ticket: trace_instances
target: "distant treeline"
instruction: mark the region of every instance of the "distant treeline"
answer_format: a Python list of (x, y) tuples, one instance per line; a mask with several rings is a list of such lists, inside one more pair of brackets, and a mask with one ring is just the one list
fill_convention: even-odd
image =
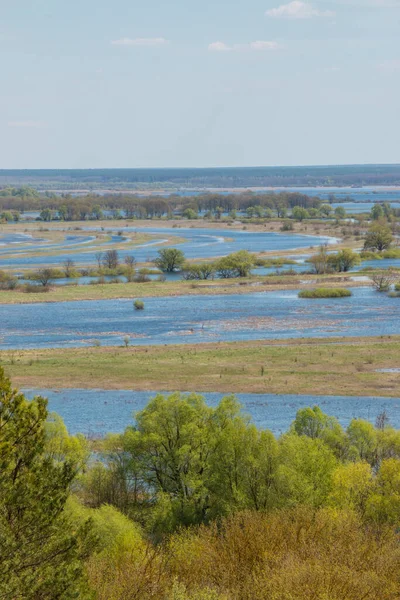
[(0, 186), (32, 185), (42, 189), (137, 189), (142, 186), (157, 188), (162, 187), (233, 187), (329, 186), (400, 185), (400, 165), (339, 165), (333, 166), (266, 167), (220, 168), (130, 169), (33, 170), (0, 170)]
[(146, 197), (126, 194), (111, 195), (99, 195), (91, 194), (77, 198), (70, 195), (57, 196), (50, 194), (45, 195), (35, 194), (18, 194), (12, 189), (0, 192), (0, 213), (7, 211), (52, 211), (45, 220), (56, 218), (68, 221), (102, 218), (104, 211), (111, 211), (114, 217), (120, 216), (120, 210), (126, 218), (147, 218), (171, 216), (175, 213), (183, 213), (188, 209), (192, 209), (195, 213), (220, 210), (224, 212), (239, 211), (244, 211), (251, 207), (259, 206), (276, 212), (278, 216), (283, 216), (284, 210), (299, 206), (309, 209), (321, 207), (322, 201), (317, 197), (312, 197), (299, 193), (269, 193), (257, 194), (250, 192), (226, 195), (210, 193), (192, 197), (184, 197), (173, 195), (166, 198), (158, 196), (150, 196)]

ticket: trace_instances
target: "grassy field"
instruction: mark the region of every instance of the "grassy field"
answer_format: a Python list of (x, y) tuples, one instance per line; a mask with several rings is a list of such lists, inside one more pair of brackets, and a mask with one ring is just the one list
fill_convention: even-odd
[(283, 344), (279, 341), (266, 341), (151, 347), (60, 349), (4, 352), (0, 352), (0, 361), (15, 385), (25, 387), (131, 389), (140, 390), (162, 390), (239, 392), (377, 396), (400, 397), (400, 375), (395, 373), (377, 373), (377, 369), (399, 367), (400, 345), (400, 335), (382, 338), (372, 338), (291, 340)]
[(50, 302), (110, 299), (123, 298), (137, 298), (191, 295), (244, 294), (266, 291), (281, 290), (293, 290), (303, 288), (315, 287), (317, 281), (325, 287), (332, 287), (342, 284), (353, 287), (368, 285), (368, 281), (352, 281), (352, 274), (344, 273), (332, 275), (258, 276), (243, 279), (213, 280), (196, 282), (179, 280), (162, 282), (154, 281), (143, 283), (130, 283), (87, 285), (53, 285), (47, 293), (26, 293), (21, 290), (0, 290), (0, 304), (24, 304)]

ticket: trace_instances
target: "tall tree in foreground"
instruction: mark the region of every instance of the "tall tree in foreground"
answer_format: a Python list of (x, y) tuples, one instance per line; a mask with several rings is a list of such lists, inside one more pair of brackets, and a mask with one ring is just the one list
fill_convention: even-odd
[(29, 403), (23, 395), (12, 388), (0, 367), (0, 599), (5, 600), (44, 600), (82, 598), (86, 597), (82, 573), (82, 561), (87, 547), (88, 525), (73, 529), (65, 512), (65, 506), (77, 469), (72, 460), (66, 461), (55, 460), (46, 450), (46, 439), (45, 424), (47, 416), (47, 401), (40, 397)]

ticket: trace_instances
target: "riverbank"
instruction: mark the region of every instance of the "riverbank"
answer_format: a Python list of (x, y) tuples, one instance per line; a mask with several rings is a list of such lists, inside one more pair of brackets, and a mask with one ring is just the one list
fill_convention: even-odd
[(400, 376), (397, 372), (381, 373), (379, 369), (395, 369), (399, 367), (400, 336), (381, 337), (316, 339), (262, 340), (247, 342), (213, 343), (162, 346), (77, 348), (0, 352), (0, 361), (16, 386), (27, 388), (83, 388), (148, 390), (183, 391), (238, 393), (260, 393), (398, 397), (400, 393)]

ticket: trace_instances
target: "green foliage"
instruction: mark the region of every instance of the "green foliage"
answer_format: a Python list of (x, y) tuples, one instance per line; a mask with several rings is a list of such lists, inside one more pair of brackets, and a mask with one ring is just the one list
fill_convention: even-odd
[(283, 257), (281, 258), (274, 258), (268, 259), (260, 258), (256, 258), (254, 264), (258, 267), (264, 267), (269, 268), (274, 267), (278, 268), (282, 267), (286, 265), (292, 265), (297, 264), (295, 260)]
[(381, 251), (389, 249), (393, 241), (393, 236), (390, 228), (385, 221), (380, 220), (375, 223), (370, 227), (365, 240), (364, 246), (364, 250)]
[(135, 310), (143, 310), (145, 306), (143, 301), (139, 300), (135, 300), (133, 304)]
[(308, 260), (313, 266), (315, 273), (320, 274), (330, 273), (334, 271), (341, 272), (347, 272), (354, 266), (361, 263), (359, 254), (354, 252), (350, 249), (345, 249), (333, 254), (328, 254), (328, 250), (326, 245), (321, 245), (317, 253), (315, 254)]
[(313, 439), (307, 436), (298, 436), (288, 435), (283, 438), (281, 446), (281, 461), (278, 472), (279, 483), (281, 488), (281, 493), (285, 499), (285, 504), (294, 505), (303, 504), (315, 507), (319, 507), (325, 503), (332, 487), (332, 474), (338, 462), (332, 450), (321, 439)]
[(344, 207), (340, 206), (338, 207), (336, 207), (334, 212), (337, 219), (344, 219), (346, 216), (346, 211)]
[(349, 461), (364, 462), (377, 471), (386, 460), (400, 457), (400, 434), (383, 422), (382, 428), (376, 428), (364, 420), (353, 420), (345, 432), (335, 418), (325, 415), (319, 407), (301, 409), (287, 434), (277, 440), (270, 431), (259, 431), (240, 411), (240, 407), (233, 397), (225, 397), (216, 408), (208, 407), (201, 396), (194, 394), (187, 396), (176, 393), (168, 397), (157, 395), (145, 409), (136, 415), (136, 425), (128, 428), (122, 436), (113, 436), (107, 441), (103, 463), (96, 466), (86, 484), (89, 502), (93, 505), (109, 502), (142, 520), (147, 529), (158, 535), (173, 531), (181, 525), (204, 523), (237, 510), (270, 510), (302, 504), (317, 507), (332, 504), (345, 508), (349, 506), (339, 502), (334, 483), (335, 471)]
[(384, 211), (381, 204), (377, 203), (379, 204), (375, 204), (371, 210), (371, 218), (374, 220), (378, 220), (384, 217)]
[(392, 248), (379, 252), (375, 251), (363, 250), (360, 254), (361, 260), (367, 260), (396, 259), (400, 258), (400, 248)]
[(89, 458), (90, 453), (87, 439), (82, 435), (73, 436), (69, 435), (66, 427), (61, 417), (55, 413), (50, 413), (47, 418), (44, 428), (45, 434), (45, 451), (46, 457), (50, 458), (53, 462), (60, 464), (67, 462), (73, 464), (77, 472), (81, 471), (85, 466)]
[(18, 284), (18, 279), (14, 276), (6, 272), (2, 271), (0, 271), (0, 289), (12, 290), (16, 288)]
[[(0, 596), (6, 600), (67, 599), (88, 597), (82, 566), (83, 559), (95, 600), (124, 600), (128, 598), (182, 600), (225, 600), (229, 598), (290, 600), (307, 600), (311, 590), (316, 598), (343, 600), (392, 600), (400, 595), (398, 529), (400, 525), (400, 432), (391, 427), (385, 414), (380, 415), (375, 426), (361, 419), (353, 419), (345, 431), (336, 419), (323, 413), (318, 406), (300, 409), (289, 431), (278, 439), (270, 431), (257, 429), (241, 411), (237, 399), (228, 395), (215, 407), (208, 407), (201, 395), (157, 395), (122, 435), (110, 435), (102, 444), (100, 461), (91, 460), (87, 468), (88, 447), (84, 438), (69, 436), (60, 418), (48, 415), (44, 398), (28, 402), (12, 388), (0, 370)], [(153, 537), (147, 538), (135, 520), (140, 520)], [(69, 495), (72, 486), (80, 498)]]
[(342, 288), (318, 288), (311, 290), (302, 290), (298, 293), (298, 297), (301, 298), (315, 299), (322, 298), (337, 298), (348, 297), (352, 295), (352, 293), (350, 290)]
[(189, 524), (206, 520), (212, 511), (215, 500), (210, 495), (208, 476), (211, 462), (225, 428), (234, 421), (239, 411), (239, 405), (231, 398), (225, 398), (215, 410), (206, 405), (203, 398), (194, 394), (184, 397), (178, 393), (165, 398), (161, 395), (156, 396), (145, 409), (136, 415), (136, 425), (132, 430), (128, 430), (130, 450), (139, 462), (142, 478), (146, 488), (154, 494), (160, 494), (161, 501), (158, 510), (154, 511), (153, 529), (176, 527), (178, 523)]
[(295, 206), (292, 211), (292, 215), (294, 219), (301, 222), (305, 219), (309, 218), (309, 213), (304, 207), (300, 206)]
[(23, 395), (14, 390), (0, 368), (0, 582), (0, 596), (6, 600), (20, 598), (35, 600), (39, 598), (47, 599), (84, 597), (82, 559), (86, 551), (87, 523), (76, 529), (72, 525), (65, 512), (65, 505), (79, 466), (75, 453), (65, 440), (60, 444), (53, 441), (51, 427), (46, 431), (45, 423), (47, 416), (46, 401), (39, 397), (28, 403)]
[(20, 213), (17, 211), (4, 211), (0, 213), (0, 222), (4, 222), (8, 223), (17, 222), (20, 220)]
[(215, 275), (215, 267), (213, 263), (201, 263), (199, 264), (192, 264), (184, 265), (183, 269), (182, 278), (185, 280), (204, 280), (213, 279)]
[(323, 204), (320, 208), (320, 213), (325, 216), (328, 217), (331, 215), (332, 211), (332, 207), (328, 204)]
[[(66, 277), (65, 273), (66, 272), (58, 268), (47, 268), (50, 280), (57, 279), (62, 279)], [(24, 274), (24, 279), (32, 281), (41, 281), (41, 275), (42, 277), (41, 269), (37, 271), (29, 271)], [(77, 272), (73, 277), (79, 277), (81, 273)]]
[(51, 221), (53, 217), (53, 212), (52, 210), (48, 208), (44, 208), (40, 213), (40, 219), (43, 221)]
[(319, 247), (318, 252), (313, 255), (307, 262), (311, 263), (316, 274), (324, 274), (332, 271), (332, 266), (330, 263), (330, 256), (328, 253), (327, 246), (324, 244)]
[(221, 278), (226, 278), (247, 277), (250, 275), (251, 271), (255, 264), (255, 260), (254, 256), (244, 249), (235, 253), (233, 253), (217, 261), (215, 265), (216, 270)]
[(384, 259), (399, 259), (400, 257), (400, 248), (392, 248), (388, 250), (386, 250), (381, 252), (381, 257)]
[(95, 549), (96, 553), (106, 554), (113, 557), (122, 553), (127, 552), (138, 557), (143, 550), (144, 545), (144, 541), (140, 527), (133, 521), (114, 507), (107, 504), (103, 504), (98, 508), (91, 508), (84, 505), (75, 497), (71, 497), (68, 501), (66, 509), (72, 522), (78, 527), (82, 527), (86, 522), (90, 521), (91, 525), (91, 535), (95, 542)]
[(328, 256), (328, 263), (335, 271), (340, 272), (347, 272), (356, 265), (360, 264), (361, 260), (359, 254), (355, 252), (350, 249), (344, 249), (334, 254)]
[(190, 220), (197, 219), (198, 217), (198, 212), (191, 208), (188, 208), (184, 210), (183, 215), (185, 218)]
[(292, 430), (299, 435), (305, 435), (313, 439), (320, 438), (325, 429), (330, 426), (331, 423), (336, 425), (336, 421), (324, 414), (318, 406), (314, 406), (313, 408), (309, 407), (298, 410), (295, 420), (292, 424)]
[(183, 267), (185, 260), (184, 254), (181, 250), (174, 248), (165, 248), (158, 251), (159, 256), (154, 262), (159, 269), (164, 272), (173, 272), (179, 270)]

